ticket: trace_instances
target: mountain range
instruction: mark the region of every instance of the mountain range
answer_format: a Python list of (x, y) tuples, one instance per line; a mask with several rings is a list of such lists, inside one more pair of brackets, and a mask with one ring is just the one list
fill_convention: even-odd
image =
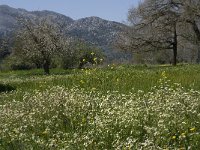
[(19, 24), (16, 19), (18, 17), (23, 15), (23, 16), (31, 18), (44, 18), (49, 17), (51, 18), (53, 22), (62, 24), (62, 26), (64, 29), (65, 34), (74, 38), (77, 38), (82, 39), (87, 42), (94, 44), (102, 49), (106, 56), (110, 59), (116, 59), (128, 57), (122, 52), (116, 51), (113, 47), (113, 43), (114, 43), (117, 37), (119, 32), (121, 32), (126, 25), (117, 22), (105, 20), (95, 16), (83, 18), (81, 19), (75, 20), (67, 16), (51, 11), (46, 10), (42, 11), (28, 11), (24, 9), (17, 9), (10, 7), (6, 5), (0, 5), (0, 37), (5, 36), (12, 36), (13, 33), (19, 28)]

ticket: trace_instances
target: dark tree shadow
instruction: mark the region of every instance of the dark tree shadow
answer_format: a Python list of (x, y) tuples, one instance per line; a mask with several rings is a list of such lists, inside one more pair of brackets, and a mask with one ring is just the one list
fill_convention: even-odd
[(0, 93), (5, 92), (9, 92), (15, 90), (16, 88), (6, 84), (0, 84)]

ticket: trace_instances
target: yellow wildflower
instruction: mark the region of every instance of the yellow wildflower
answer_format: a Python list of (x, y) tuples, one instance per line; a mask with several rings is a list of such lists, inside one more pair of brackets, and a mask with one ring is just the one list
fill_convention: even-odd
[(161, 75), (163, 78), (167, 78), (166, 72), (164, 70), (161, 74)]
[(196, 128), (194, 127), (195, 128), (191, 128), (190, 131), (193, 131), (191, 132), (195, 131)]
[(46, 129), (45, 131), (41, 133), (44, 135), (48, 134), (48, 131)]
[(182, 132), (181, 137), (185, 138), (186, 137), (185, 134), (187, 133), (183, 133)]
[(176, 139), (176, 136), (172, 136), (172, 139)]
[(180, 134), (183, 136), (186, 134), (184, 133)]
[(82, 119), (82, 123), (85, 123), (86, 122), (86, 118), (83, 117)]
[(82, 80), (80, 80), (80, 83), (82, 84), (86, 83)]

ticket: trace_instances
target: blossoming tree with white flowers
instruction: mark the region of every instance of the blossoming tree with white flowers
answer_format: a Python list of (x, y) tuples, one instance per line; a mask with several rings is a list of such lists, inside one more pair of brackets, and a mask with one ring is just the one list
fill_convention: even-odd
[(54, 57), (59, 55), (63, 53), (62, 52), (67, 50), (67, 46), (69, 42), (67, 40), (59, 28), (56, 24), (51, 22), (50, 18), (46, 19), (33, 19), (35, 20), (25, 18), (19, 19), (19, 21), (22, 25), (23, 28), (17, 33), (17, 38), (20, 42), (20, 48), (18, 48), (14, 49), (14, 53), (21, 56), (21, 58), (27, 59), (40, 65), (43, 67), (45, 74), (49, 74), (50, 72), (50, 68), (52, 61)]

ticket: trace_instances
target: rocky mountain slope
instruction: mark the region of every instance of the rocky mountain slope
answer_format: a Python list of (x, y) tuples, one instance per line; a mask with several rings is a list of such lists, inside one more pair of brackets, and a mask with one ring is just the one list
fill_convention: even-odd
[(101, 47), (107, 56), (111, 59), (114, 57), (119, 57), (122, 53), (114, 51), (112, 47), (112, 46), (115, 41), (117, 37), (117, 35), (125, 26), (125, 25), (117, 22), (109, 21), (102, 19), (98, 17), (91, 17), (83, 18), (78, 20), (74, 20), (71, 18), (61, 14), (55, 12), (49, 11), (29, 11), (22, 9), (17, 9), (10, 7), (6, 5), (0, 5), (0, 36), (10, 35), (18, 29), (19, 25), (19, 24), (16, 19), (16, 17), (23, 15), (23, 16), (31, 18), (38, 17), (43, 18), (47, 17), (51, 17), (54, 23), (61, 23), (64, 28), (65, 28), (64, 32), (69, 36), (75, 37), (86, 41), (94, 44)]

